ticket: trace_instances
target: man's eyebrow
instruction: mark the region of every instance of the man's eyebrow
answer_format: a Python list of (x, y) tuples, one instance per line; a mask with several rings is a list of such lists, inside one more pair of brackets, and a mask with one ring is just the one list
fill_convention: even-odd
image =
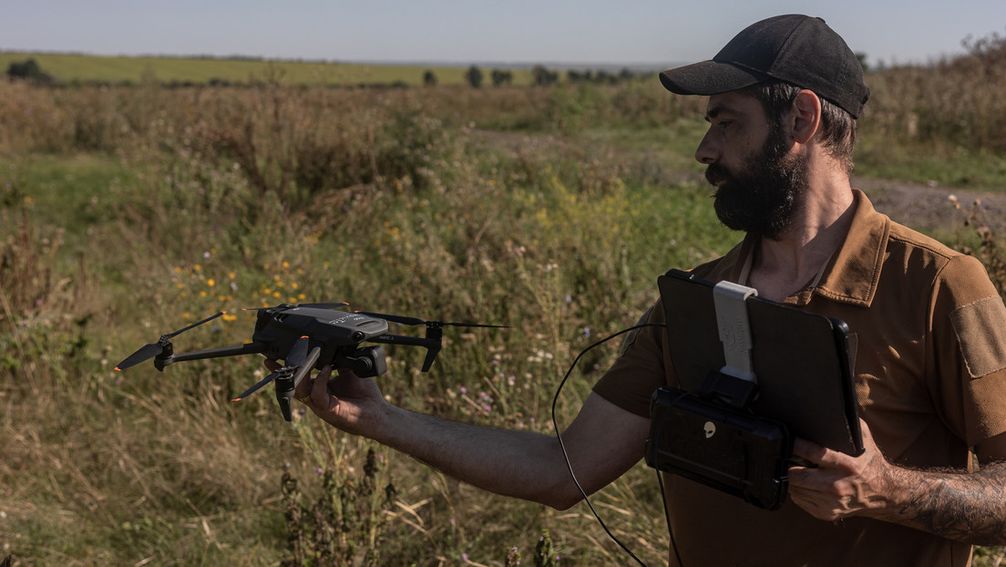
[(735, 114), (735, 111), (727, 106), (721, 104), (717, 104), (707, 109), (704, 119), (708, 122), (716, 118), (721, 114)]

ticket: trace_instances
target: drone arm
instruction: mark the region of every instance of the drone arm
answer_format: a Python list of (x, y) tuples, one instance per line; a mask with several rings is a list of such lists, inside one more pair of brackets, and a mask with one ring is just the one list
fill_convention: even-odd
[(253, 342), (235, 346), (215, 348), (201, 350), (184, 353), (175, 354), (163, 361), (164, 366), (179, 362), (233, 356), (264, 353), (267, 349), (266, 344)]
[(412, 346), (421, 346), (427, 348), (427, 355), (423, 364), (422, 371), (425, 372), (429, 370), (434, 360), (441, 349), (441, 342), (442, 330), (438, 327), (428, 328), (428, 336), (423, 338), (406, 336), (392, 335), (388, 334), (368, 339), (369, 342), (389, 344), (396, 344)]

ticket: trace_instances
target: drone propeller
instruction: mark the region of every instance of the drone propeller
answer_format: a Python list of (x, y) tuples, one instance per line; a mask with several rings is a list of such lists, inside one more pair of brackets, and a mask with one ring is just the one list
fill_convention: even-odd
[(220, 311), (213, 315), (167, 334), (161, 335), (157, 343), (150, 343), (145, 345), (122, 361), (115, 367), (115, 371), (120, 372), (154, 357), (164, 354), (170, 348), (170, 339), (184, 332), (213, 320), (223, 315), (225, 311)]
[(275, 309), (281, 307), (303, 307), (325, 309), (337, 309), (343, 307), (349, 307), (349, 302), (326, 302), (324, 303), (311, 303), (289, 304), (285, 304), (269, 307), (241, 308), (242, 311), (260, 311), (266, 309)]
[(413, 317), (362, 311), (356, 311), (356, 313), (369, 316), (380, 318), (388, 321), (411, 326), (425, 325), (429, 327), (442, 327), (447, 326), (477, 328), (509, 328), (509, 325), (503, 325), (463, 322), (455, 322), (427, 321)]

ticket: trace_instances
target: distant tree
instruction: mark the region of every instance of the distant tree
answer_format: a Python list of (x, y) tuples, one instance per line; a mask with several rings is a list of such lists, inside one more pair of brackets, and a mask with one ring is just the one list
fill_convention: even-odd
[(469, 85), (474, 88), (480, 88), (483, 80), (483, 73), (477, 66), (473, 65), (465, 72), (465, 78)]
[(491, 74), (492, 86), (497, 87), (512, 84), (512, 72), (508, 70), (492, 69)]
[(550, 71), (542, 65), (536, 65), (531, 69), (533, 82), (537, 86), (548, 86), (558, 82), (558, 72)]
[(432, 70), (426, 70), (423, 74), (423, 84), (429, 87), (436, 86), (438, 82), (436, 76)]
[(855, 54), (860, 63), (862, 67), (864, 72), (866, 72), (870, 70), (867, 60), (867, 54), (864, 52), (856, 52)]
[(25, 80), (37, 83), (48, 83), (52, 81), (52, 77), (43, 71), (38, 63), (32, 57), (22, 62), (13, 62), (9, 65), (6, 73), (9, 78)]
[(572, 84), (576, 84), (580, 83), (583, 79), (583, 74), (576, 70), (567, 70), (567, 81)]
[(618, 75), (618, 79), (621, 81), (627, 82), (635, 78), (635, 73), (628, 68), (622, 68)]

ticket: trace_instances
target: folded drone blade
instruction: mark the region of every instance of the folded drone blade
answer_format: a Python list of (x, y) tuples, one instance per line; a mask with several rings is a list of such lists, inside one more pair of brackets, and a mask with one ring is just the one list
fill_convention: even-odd
[(321, 347), (314, 347), (311, 350), (293, 376), (293, 389), (297, 387), (304, 377), (308, 375), (320, 356), (321, 351)]
[(430, 322), (445, 326), (463, 327), (476, 328), (510, 328), (510, 325), (486, 324), (479, 323), (457, 322)]
[(217, 318), (223, 315), (225, 311), (220, 311), (215, 314), (210, 316), (195, 323), (186, 326), (171, 333), (164, 335), (164, 338), (172, 338), (182, 333), (200, 325), (204, 324)]
[(427, 323), (426, 321), (413, 317), (362, 311), (356, 311), (356, 313), (369, 316), (383, 319), (387, 321), (394, 322), (406, 325), (423, 325)]
[(237, 403), (253, 394), (276, 378), (281, 372), (282, 369), (271, 373), (261, 380), (231, 400), (233, 403)]
[(155, 343), (145, 345), (119, 363), (115, 368), (116, 371), (123, 371), (135, 365), (143, 362), (160, 354), (163, 350), (162, 345)]
[(351, 305), (347, 302), (331, 302), (329, 303), (302, 303), (297, 305), (300, 307), (304, 307), (324, 309), (337, 309), (341, 307), (348, 307)]
[(286, 367), (299, 367), (303, 366), (308, 354), (309, 342), (309, 336), (302, 336), (296, 341), (284, 360)]

